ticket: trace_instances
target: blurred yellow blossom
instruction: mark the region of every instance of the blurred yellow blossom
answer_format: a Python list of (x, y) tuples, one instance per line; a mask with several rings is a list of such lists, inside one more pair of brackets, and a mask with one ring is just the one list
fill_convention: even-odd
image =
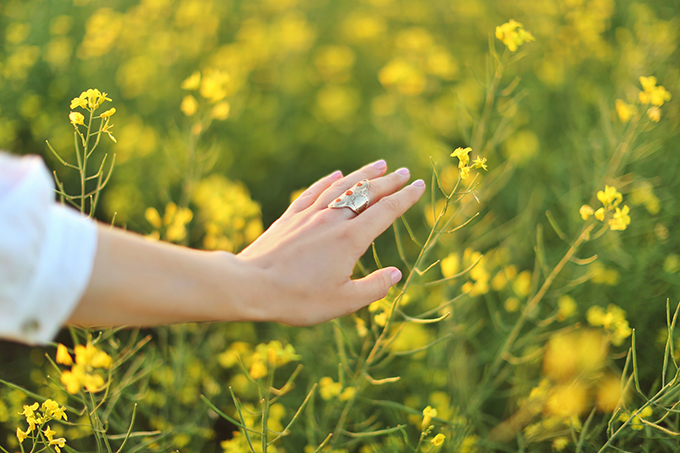
[(441, 260), (440, 264), (442, 275), (446, 278), (451, 278), (459, 272), (460, 268), (459, 259), (458, 254), (455, 253), (451, 253)]
[(210, 117), (214, 119), (221, 120), (225, 120), (229, 117), (230, 111), (230, 104), (226, 101), (222, 101), (217, 104), (211, 109), (210, 113)]
[(524, 270), (518, 274), (516, 278), (513, 282), (512, 287), (514, 292), (517, 296), (524, 297), (528, 296), (531, 290), (532, 278), (532, 273), (528, 270)]
[(96, 372), (95, 368), (109, 369), (113, 364), (112, 358), (105, 352), (100, 350), (90, 343), (83, 345), (74, 346), (75, 364), (66, 350), (58, 347), (58, 356), (57, 363), (64, 364), (72, 363), (71, 369), (63, 371), (61, 375), (61, 382), (65, 385), (68, 392), (72, 394), (77, 394), (84, 386), (88, 392), (97, 392), (103, 389), (105, 382), (102, 376)]
[(196, 90), (200, 87), (201, 75), (200, 71), (196, 71), (181, 83), (181, 88), (188, 90)]
[(605, 185), (604, 191), (598, 191), (597, 196), (598, 200), (602, 202), (605, 207), (613, 206), (617, 206), (621, 203), (622, 199), (622, 194), (618, 192), (616, 188), (611, 186)]
[(321, 397), (325, 400), (329, 400), (341, 394), (342, 388), (342, 384), (339, 382), (334, 382), (332, 378), (325, 376), (320, 379), (319, 384), (319, 392)]
[(69, 117), (71, 123), (75, 126), (80, 125), (84, 125), (84, 117), (81, 113), (77, 112), (70, 112)]
[(557, 302), (558, 306), (557, 320), (562, 321), (567, 319), (575, 315), (577, 311), (577, 305), (574, 299), (568, 295), (563, 295), (559, 297)]
[(612, 230), (625, 230), (630, 223), (629, 210), (628, 206), (624, 205), (622, 209), (617, 207), (613, 216), (609, 221), (609, 225)]
[(636, 110), (635, 106), (628, 104), (624, 101), (620, 99), (617, 99), (615, 104), (617, 113), (620, 120), (625, 123), (629, 121), (631, 117), (635, 114)]
[(647, 115), (650, 120), (654, 122), (659, 122), (661, 117), (661, 110), (657, 107), (653, 106), (655, 107), (650, 107), (647, 111)]
[(628, 322), (625, 318), (626, 314), (624, 310), (614, 304), (610, 304), (605, 311), (601, 306), (592, 306), (587, 310), (586, 317), (589, 324), (595, 326), (601, 326), (610, 334), (612, 345), (620, 346), (626, 338), (632, 334), (632, 330), (629, 326)]
[(436, 446), (441, 446), (444, 442), (446, 438), (444, 434), (438, 433), (430, 442)]
[(588, 389), (587, 385), (580, 380), (575, 380), (571, 382), (556, 386), (550, 393), (546, 402), (546, 411), (551, 414), (561, 418), (569, 418), (573, 416), (578, 416), (584, 413), (589, 408)]
[(568, 383), (576, 377), (585, 377), (593, 375), (604, 367), (608, 349), (608, 345), (605, 337), (599, 330), (591, 329), (581, 329), (579, 330), (555, 335), (550, 338), (543, 360), (543, 368), (545, 375), (554, 381)]
[(657, 80), (655, 77), (646, 77), (642, 76), (639, 79), (644, 91), (639, 92), (639, 99), (642, 104), (651, 104), (658, 107), (662, 106), (663, 104), (671, 99), (671, 94), (662, 86), (656, 86)]
[(190, 95), (186, 95), (183, 99), (180, 108), (183, 113), (187, 116), (191, 117), (195, 114), (198, 108), (198, 103), (194, 96)]
[(109, 118), (114, 114), (116, 113), (116, 109), (114, 108), (112, 108), (104, 112), (99, 115), (100, 117), (105, 119)]
[(438, 413), (436, 409), (432, 408), (431, 406), (427, 406), (423, 411), (423, 419), (421, 423), (421, 430), (423, 430), (427, 429), (430, 425), (432, 418), (437, 417)]
[(518, 311), (521, 305), (519, 299), (513, 296), (508, 298), (507, 298), (504, 303), (504, 307), (506, 311), (510, 313)]
[[(638, 413), (638, 414), (634, 416), (632, 421), (630, 422), (630, 426), (635, 430), (642, 430), (644, 427), (642, 420), (647, 418), (651, 416), (653, 412), (651, 406), (647, 406)], [(634, 411), (629, 412), (625, 411), (620, 414), (618, 419), (622, 422), (626, 422), (630, 419), (634, 412)]]
[(535, 39), (531, 33), (525, 30), (522, 24), (511, 19), (508, 22), (496, 27), (495, 36), (504, 43), (511, 52), (515, 52), (519, 46), (523, 45), (525, 42), (534, 41)]
[(583, 220), (588, 220), (588, 218), (594, 214), (594, 212), (593, 208), (588, 205), (584, 205), (580, 208), (579, 212)]
[(610, 374), (608, 374), (599, 381), (596, 396), (596, 406), (600, 411), (610, 413), (614, 412), (622, 403), (625, 403), (626, 396), (624, 392), (622, 383), (620, 378)]

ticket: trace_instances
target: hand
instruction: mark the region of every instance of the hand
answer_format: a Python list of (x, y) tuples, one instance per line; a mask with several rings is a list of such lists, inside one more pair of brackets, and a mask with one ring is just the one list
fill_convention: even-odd
[[(247, 303), (252, 311), (253, 320), (274, 321), (292, 325), (312, 325), (351, 313), (387, 295), (389, 288), (401, 279), (401, 272), (395, 267), (380, 269), (361, 279), (350, 280), (355, 264), (368, 248), (374, 239), (410, 208), (424, 193), (425, 185), (421, 179), (400, 190), (410, 177), (406, 168), (384, 176), (388, 165), (382, 160), (364, 167), (345, 177), (336, 172), (318, 181), (303, 193), (276, 222), (252, 244), (236, 256), (249, 276), (253, 277)], [(358, 216), (350, 208), (330, 209), (327, 205), (362, 179), (369, 179), (370, 206)]]

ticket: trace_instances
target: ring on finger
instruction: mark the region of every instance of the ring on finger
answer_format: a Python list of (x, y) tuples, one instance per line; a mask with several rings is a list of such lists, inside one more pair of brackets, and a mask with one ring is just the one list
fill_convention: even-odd
[(357, 214), (357, 215), (367, 209), (370, 203), (369, 190), (369, 182), (366, 178), (357, 183), (351, 188), (346, 191), (328, 205), (328, 208), (343, 208), (347, 207)]

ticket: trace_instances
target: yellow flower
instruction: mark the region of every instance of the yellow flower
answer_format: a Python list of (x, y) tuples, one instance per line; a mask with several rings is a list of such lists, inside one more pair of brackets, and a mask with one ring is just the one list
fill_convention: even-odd
[(74, 347), (74, 351), (76, 358), (76, 362), (78, 365), (89, 366), (96, 368), (103, 368), (107, 369), (111, 367), (112, 363), (111, 357), (106, 353), (97, 349), (94, 345), (89, 343), (85, 346), (81, 345), (77, 345)]
[(588, 218), (594, 214), (594, 210), (588, 205), (584, 205), (580, 208), (579, 212), (583, 220), (588, 220)]
[(187, 116), (191, 117), (195, 114), (198, 108), (198, 103), (196, 99), (192, 95), (188, 95), (183, 98), (180, 108), (183, 113)]
[(483, 170), (488, 171), (487, 164), (486, 166), (487, 159), (478, 157), (476, 158), (475, 158), (471, 167), (476, 169), (478, 168), (482, 168)]
[(525, 42), (534, 41), (535, 39), (532, 34), (524, 29), (522, 24), (511, 19), (508, 22), (496, 27), (495, 35), (497, 39), (501, 40), (511, 52), (515, 52), (519, 46), (523, 45)]
[[(638, 414), (634, 416), (632, 422), (631, 420), (630, 426), (635, 430), (642, 430), (644, 426), (642, 420), (652, 415), (652, 410), (650, 406), (648, 406), (643, 409)], [(619, 417), (619, 421), (623, 422), (627, 422), (630, 418), (632, 414), (626, 411), (622, 413)]]
[(430, 442), (436, 446), (440, 446), (444, 443), (446, 436), (440, 433), (436, 435)]
[(16, 435), (20, 443), (22, 443), (28, 436), (28, 432), (26, 432), (22, 431), (18, 426), (17, 428)]
[(116, 109), (114, 108), (112, 108), (108, 110), (99, 115), (100, 117), (101, 118), (105, 118), (103, 119), (110, 118), (115, 112), (116, 114)]
[(332, 378), (326, 376), (321, 378), (319, 382), (319, 390), (321, 397), (325, 400), (329, 400), (336, 396), (340, 395), (342, 388), (342, 384), (338, 382), (337, 383), (332, 380)]
[(199, 88), (201, 79), (201, 75), (199, 71), (195, 71), (191, 76), (184, 80), (181, 84), (181, 89), (191, 90), (195, 90)]
[(446, 257), (441, 260), (440, 265), (442, 274), (445, 278), (449, 278), (455, 275), (459, 272), (460, 268), (459, 263), (459, 256), (455, 253), (451, 253)]
[(427, 406), (423, 411), (423, 417), (424, 417), (421, 424), (421, 430), (423, 430), (427, 428), (430, 424), (432, 419), (433, 418), (437, 416), (437, 410), (432, 408), (431, 406)]
[(69, 118), (71, 122), (74, 126), (80, 125), (84, 125), (84, 117), (81, 113), (77, 112), (71, 112), (70, 111)]
[(615, 104), (617, 113), (621, 121), (625, 123), (629, 121), (631, 117), (635, 114), (636, 110), (634, 106), (627, 103), (620, 99), (617, 99)]
[(661, 117), (661, 110), (657, 107), (653, 106), (655, 107), (650, 107), (647, 111), (647, 115), (650, 120), (654, 122), (659, 122)]
[(562, 321), (574, 315), (577, 311), (577, 305), (573, 298), (567, 295), (563, 295), (558, 298), (558, 310), (557, 317), (558, 321)]
[(254, 379), (258, 379), (267, 375), (267, 368), (265, 364), (260, 360), (255, 360), (252, 364), (249, 371), (250, 376)]
[(101, 92), (97, 89), (89, 89), (81, 93), (79, 97), (75, 98), (71, 101), (71, 109), (78, 107), (86, 109), (92, 112), (98, 108), (103, 102), (107, 101), (111, 101), (111, 99), (107, 97), (107, 92)]
[(630, 223), (629, 210), (628, 206), (624, 205), (623, 210), (617, 207), (612, 219), (609, 220), (609, 225), (612, 230), (625, 230)]
[(61, 407), (55, 400), (47, 399), (42, 405), (42, 410), (45, 416), (48, 417), (59, 420), (68, 420), (65, 411), (66, 407)]
[(671, 100), (671, 94), (662, 86), (656, 86), (657, 80), (655, 77), (640, 77), (639, 79), (644, 91), (639, 93), (639, 99), (642, 104), (651, 104), (658, 107), (662, 106), (666, 102)]
[(469, 147), (463, 148), (459, 147), (451, 153), (450, 157), (455, 157), (459, 159), (459, 168), (462, 168), (468, 165), (470, 161), (469, 153), (473, 150)]
[(56, 362), (64, 365), (69, 366), (73, 364), (72, 358), (68, 352), (66, 347), (62, 344), (58, 344), (56, 358)]
[(579, 380), (566, 384), (557, 386), (551, 393), (546, 402), (546, 411), (551, 414), (559, 417), (566, 418), (580, 415), (588, 409), (589, 402), (588, 397), (588, 386)]
[(605, 213), (605, 212), (604, 208), (599, 208), (594, 214), (595, 218), (601, 221), (604, 221)]
[(342, 401), (347, 401), (351, 399), (355, 396), (356, 392), (356, 391), (355, 387), (346, 387), (339, 396), (339, 400)]
[(210, 114), (211, 118), (219, 120), (225, 120), (229, 117), (230, 111), (230, 104), (226, 101), (222, 101), (214, 106), (211, 110)]
[(621, 402), (625, 401), (625, 396), (621, 382), (619, 377), (610, 374), (599, 380), (596, 396), (596, 407), (601, 411), (610, 413), (615, 411)]
[(552, 448), (556, 451), (561, 451), (570, 443), (569, 438), (563, 436), (557, 438), (553, 440), (552, 444)]
[(504, 305), (505, 310), (510, 313), (515, 312), (520, 308), (520, 300), (513, 296), (505, 300)]
[(616, 188), (611, 186), (605, 185), (605, 191), (598, 191), (597, 196), (598, 200), (602, 202), (605, 208), (612, 206), (613, 207), (617, 206), (621, 203), (622, 199), (622, 194), (618, 192)]

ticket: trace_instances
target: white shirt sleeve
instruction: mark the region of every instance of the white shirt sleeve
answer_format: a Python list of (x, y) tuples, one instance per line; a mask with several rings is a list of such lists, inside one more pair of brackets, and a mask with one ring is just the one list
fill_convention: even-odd
[(50, 342), (69, 317), (85, 290), (91, 275), (97, 243), (97, 231), (95, 222), (83, 216), (78, 212), (55, 202), (53, 179), (40, 158), (36, 156), (16, 157), (0, 151), (0, 338), (9, 339), (31, 344), (42, 344)]

